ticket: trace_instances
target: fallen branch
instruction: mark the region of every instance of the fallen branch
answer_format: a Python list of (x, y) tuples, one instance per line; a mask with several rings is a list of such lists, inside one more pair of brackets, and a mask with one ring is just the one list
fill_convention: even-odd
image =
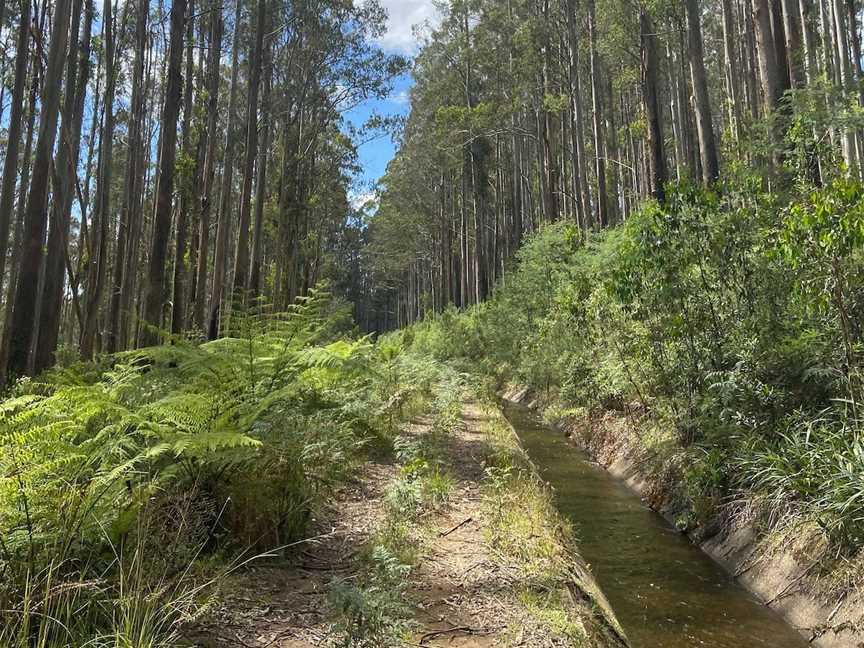
[(837, 603), (835, 607), (829, 616), (826, 620), (826, 624), (830, 624), (841, 608), (846, 598), (847, 594), (848, 593), (844, 593), (840, 598)]
[(445, 532), (439, 533), (439, 537), (446, 537), (453, 533), (462, 527), (469, 523), (473, 521), (473, 517), (469, 517), (464, 520), (455, 526)]
[(489, 635), (496, 631), (496, 629), (487, 629), (485, 630), (472, 628), (468, 626), (456, 626), (451, 628), (442, 630), (432, 631), (426, 633), (420, 637), (418, 645), (423, 646), (425, 642), (432, 639), (446, 634), (455, 633), (462, 633), (472, 635)]
[(820, 564), (818, 560), (812, 564), (797, 577), (795, 578), (775, 596), (764, 604), (770, 606), (787, 595), (794, 586), (808, 575), (816, 566)]

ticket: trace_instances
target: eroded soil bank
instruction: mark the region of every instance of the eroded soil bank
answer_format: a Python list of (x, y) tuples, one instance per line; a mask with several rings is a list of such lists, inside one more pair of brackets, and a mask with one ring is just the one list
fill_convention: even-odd
[[(761, 533), (757, 516), (746, 503), (739, 503), (713, 516), (709, 522), (688, 530), (690, 539), (768, 607), (776, 611), (811, 644), (825, 648), (859, 648), (864, 645), (864, 596), (852, 577), (860, 566), (850, 565), (824, 573), (820, 565), (824, 550), (816, 535), (804, 529), (794, 529), (782, 534)], [(554, 424), (594, 460), (638, 495), (647, 506), (660, 513), (674, 526), (688, 515), (674, 495), (676, 485), (668, 482), (670, 473), (658, 468), (657, 457), (651, 455), (642, 439), (633, 412), (626, 414), (606, 413), (603, 417), (562, 419)], [(539, 404), (527, 390), (515, 387), (506, 392), (505, 400), (535, 408)], [(848, 575), (848, 581), (843, 583), (844, 573)]]
[[(373, 459), (314, 524), (313, 541), (279, 565), (262, 561), (224, 583), (218, 608), (197, 627), (191, 642), (199, 647), (298, 648), (333, 646), (446, 646), (467, 648), (567, 646), (621, 648), (626, 645), (616, 620), (573, 545), (571, 536), (551, 505), (551, 497), (525, 457), (511, 428), (498, 410), (469, 403), (462, 406), (456, 423), (442, 432), (436, 421), (420, 419), (408, 426), (397, 443), (397, 459)], [(377, 568), (375, 555), (384, 547), (394, 546), (405, 571), (398, 572), (402, 582), (392, 584), (404, 606), (385, 597), (369, 574)], [(420, 504), (407, 515), (402, 512), (418, 470), (434, 470), (430, 484), (418, 482), (418, 491), (434, 487), (439, 495)], [(407, 448), (434, 445), (435, 451), (412, 457)], [(341, 591), (353, 591), (348, 604)], [(435, 468), (417, 468), (422, 462)]]

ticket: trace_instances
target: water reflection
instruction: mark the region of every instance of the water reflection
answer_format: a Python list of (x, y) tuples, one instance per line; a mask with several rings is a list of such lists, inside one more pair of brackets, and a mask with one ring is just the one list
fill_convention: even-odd
[(660, 516), (644, 506), (639, 499), (619, 481), (590, 462), (560, 434), (538, 424), (526, 408), (508, 405), (507, 412), (525, 447), (544, 477), (556, 490), (558, 508), (575, 526), (582, 555), (588, 562), (635, 648), (691, 648), (701, 646), (712, 648), (804, 648), (808, 643), (775, 613), (761, 604), (735, 582), (713, 561), (674, 529)]

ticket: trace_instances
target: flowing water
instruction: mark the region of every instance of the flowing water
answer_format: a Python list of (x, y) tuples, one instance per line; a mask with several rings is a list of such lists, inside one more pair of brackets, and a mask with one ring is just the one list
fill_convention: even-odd
[(795, 648), (808, 646), (807, 642), (775, 613), (760, 603), (727, 575), (721, 567), (668, 524), (664, 518), (647, 508), (625, 485), (591, 462), (559, 433), (539, 424), (526, 408), (514, 405), (507, 408), (507, 414), (527, 451), (543, 476), (555, 489), (558, 509), (575, 527), (581, 552), (607, 597), (634, 648)]

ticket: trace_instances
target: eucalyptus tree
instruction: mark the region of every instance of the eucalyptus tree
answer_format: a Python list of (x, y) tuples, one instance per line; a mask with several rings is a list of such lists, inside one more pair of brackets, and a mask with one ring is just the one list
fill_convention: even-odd
[(19, 157), (24, 119), (26, 82), (28, 77), (32, 5), (31, 0), (20, 0), (19, 21), (16, 42), (13, 88), (11, 99), (11, 110), (8, 127), (7, 144), (4, 160), (2, 182), (0, 186), (0, 293), (2, 293), (3, 280), (5, 275), (7, 251), (15, 201), (15, 188), (19, 170)]
[(64, 64), (69, 33), (69, 26), (72, 0), (55, 0), (49, 46), (41, 95), (39, 126), (23, 224), (23, 236), (17, 284), (8, 334), (8, 354), (6, 372), (7, 377), (16, 377), (26, 374), (37, 311), (37, 287), (43, 258), (43, 245), (48, 223), (48, 200), (51, 164), (57, 129)]
[[(665, 201), (671, 168), (675, 180), (701, 179), (709, 190), (721, 190), (724, 164), (737, 168), (741, 160), (766, 169), (765, 189), (790, 188), (790, 173), (805, 183), (819, 184), (827, 173), (860, 172), (862, 132), (859, 53), (861, 6), (839, 0), (615, 0), (451, 0), (442, 4), (442, 20), (417, 58), (411, 111), (397, 158), (382, 182), (379, 214), (371, 220), (368, 262), (379, 285), (367, 299), (389, 310), (388, 323), (404, 323), (452, 303), (464, 307), (479, 301), (502, 274), (523, 237), (550, 220), (574, 219), (582, 231), (613, 226), (637, 210), (647, 198)], [(422, 236), (404, 237), (399, 214), (414, 232), (422, 220)], [(413, 256), (385, 252), (397, 243), (413, 247)]]
[(719, 179), (719, 159), (715, 136), (712, 113), (712, 108), (710, 104), (707, 75), (705, 67), (701, 20), (700, 0), (686, 0), (686, 6), (688, 37), (688, 51), (693, 91), (696, 127), (699, 143), (703, 181), (708, 185)]
[[(54, 164), (54, 191), (51, 220), (47, 244), (40, 312), (37, 336), (33, 351), (33, 370), (37, 373), (53, 364), (61, 325), (63, 295), (69, 265), (68, 242), (71, 225), (75, 178), (80, 153), (81, 133), (90, 70), (91, 32), (94, 15), (93, 0), (85, 0), (84, 17), (79, 41), (76, 33), (82, 9), (80, 0), (73, 0), (72, 39), (69, 46), (60, 138)], [(76, 302), (76, 314), (81, 305)]]
[[(862, 169), (860, 5), (835, 0), (448, 0), (414, 63), (410, 114), (398, 130), (399, 153), (381, 182), (377, 215), (353, 209), (348, 198), (357, 163), (356, 143), (390, 120), (375, 118), (363, 128), (351, 128), (344, 115), (366, 100), (385, 98), (408, 62), (379, 48), (387, 17), (379, 2), (354, 0), (186, 2), (47, 0), (3, 5), (6, 23), (17, 23), (15, 55), (8, 70), (11, 110), (1, 116), (9, 134), (0, 189), (0, 288), (6, 282), (4, 344), (12, 377), (49, 366), (60, 346), (78, 347), (84, 357), (162, 340), (159, 330), (190, 337), (228, 335), (231, 308), (256, 308), (263, 300), (283, 309), (327, 279), (351, 295), (366, 325), (398, 325), (452, 305), (466, 307), (484, 300), (501, 280), (524, 239), (552, 220), (573, 220), (580, 239), (628, 218), (647, 200), (665, 200), (669, 181), (703, 180), (707, 191), (723, 190), (721, 172), (768, 159), (777, 162), (764, 177), (766, 190), (791, 190), (790, 174), (806, 186)], [(48, 50), (34, 58), (31, 37), (43, 33)], [(247, 291), (257, 299), (235, 299)]]
[(104, 286), (109, 261), (108, 256), (113, 172), (114, 134), (116, 122), (115, 103), (118, 69), (116, 29), (111, 0), (104, 0), (102, 13), (103, 41), (103, 66), (105, 94), (103, 100), (103, 117), (100, 135), (100, 147), (95, 202), (90, 232), (86, 303), (80, 341), (81, 356), (88, 360), (93, 356), (97, 340), (97, 328), (101, 311)]
[(145, 64), (148, 37), (147, 30), (149, 15), (149, 4), (147, 0), (137, 0), (135, 11), (134, 54), (132, 65), (131, 96), (127, 124), (126, 167), (116, 237), (116, 247), (107, 319), (105, 349), (109, 354), (126, 347), (128, 336), (128, 311), (131, 300), (132, 273), (135, 267), (134, 235), (141, 217), (141, 196), (143, 192), (144, 154)]

